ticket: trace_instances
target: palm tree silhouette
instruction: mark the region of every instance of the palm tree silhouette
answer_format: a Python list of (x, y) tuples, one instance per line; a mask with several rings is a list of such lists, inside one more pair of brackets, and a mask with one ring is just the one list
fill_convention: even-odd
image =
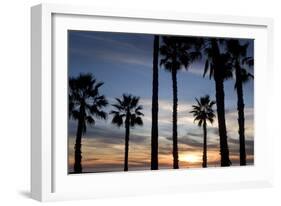
[(235, 82), (235, 87), (237, 94), (237, 102), (238, 118), (239, 132), (238, 130), (239, 135), (240, 151), (240, 165), (246, 165), (246, 160), (245, 139), (245, 128), (244, 107), (243, 88), (243, 84), (251, 79), (254, 76), (247, 72), (247, 71), (243, 66), (247, 63), (251, 65), (253, 61), (252, 57), (247, 57), (247, 53), (248, 43), (241, 45), (238, 39), (228, 39), (230, 40), (226, 40), (226, 46), (227, 50), (231, 57), (235, 74), (236, 81)]
[(189, 65), (200, 57), (200, 53), (193, 50), (193, 45), (189, 42), (193, 42), (188, 40), (188, 38), (180, 37), (174, 37), (164, 36), (162, 39), (162, 45), (160, 48), (160, 53), (162, 57), (160, 64), (164, 66), (164, 68), (172, 74), (173, 96), (173, 136), (172, 134), (173, 140), (173, 169), (179, 169), (178, 158), (178, 148), (177, 127), (177, 110), (178, 102), (177, 79), (177, 72), (183, 68), (187, 69)]
[(116, 98), (115, 98), (117, 103), (112, 105), (116, 110), (113, 110), (109, 113), (113, 115), (112, 124), (114, 124), (118, 126), (119, 127), (123, 126), (124, 123), (125, 125), (125, 150), (124, 167), (124, 171), (128, 171), (128, 160), (129, 144), (130, 128), (135, 126), (137, 125), (142, 126), (143, 122), (141, 116), (145, 116), (144, 115), (141, 111), (143, 109), (142, 105), (139, 105), (139, 97), (123, 94), (122, 99)]
[(214, 101), (210, 101), (210, 99), (209, 95), (207, 95), (205, 96), (200, 98), (200, 100), (199, 101), (196, 97), (195, 99), (197, 103), (197, 105), (192, 105), (193, 109), (190, 113), (192, 113), (194, 117), (194, 122), (198, 121), (198, 125), (200, 128), (203, 124), (203, 132), (204, 136), (203, 145), (203, 158), (202, 167), (205, 168), (207, 167), (207, 121), (208, 121), (212, 124), (214, 120), (215, 116), (214, 111), (212, 107), (215, 103)]
[(151, 139), (151, 170), (158, 170), (158, 89), (159, 85), (158, 80), (158, 69), (159, 49), (159, 36), (155, 34), (154, 39), (153, 59), (153, 75), (152, 102), (152, 120)]
[(75, 150), (75, 154), (74, 173), (82, 173), (82, 168), (81, 161), (82, 157), (81, 152), (81, 143), (82, 135), (86, 133), (87, 124), (94, 125), (95, 121), (94, 117), (102, 119), (106, 119), (107, 114), (102, 110), (108, 103), (104, 95), (99, 95), (99, 89), (103, 84), (102, 82), (98, 82), (91, 74), (80, 74), (78, 77), (74, 78), (75, 77), (69, 78), (69, 118), (73, 118), (73, 119), (78, 121), (76, 136)]
[(228, 54), (222, 54), (220, 51), (219, 42), (220, 40), (216, 38), (208, 38), (204, 43), (205, 51), (207, 58), (205, 63), (205, 67), (203, 76), (204, 78), (209, 70), (209, 77), (215, 79), (216, 98), (217, 112), (218, 124), (220, 140), (220, 148), (221, 162), (221, 166), (230, 166), (231, 162), (229, 158), (229, 151), (227, 139), (227, 134), (225, 118), (224, 85), (225, 80), (232, 77), (232, 74), (230, 58)]

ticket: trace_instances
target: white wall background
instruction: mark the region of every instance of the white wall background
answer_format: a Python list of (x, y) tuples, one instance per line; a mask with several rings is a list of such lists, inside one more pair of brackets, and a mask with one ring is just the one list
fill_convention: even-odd
[[(39, 203), (29, 198), (30, 180), (30, 60), (30, 7), (45, 1), (29, 0), (9, 0), (1, 2), (0, 15), (1, 28), (0, 35), (0, 118), (0, 205), (37, 205)], [(221, 14), (251, 16), (272, 17), (275, 21), (274, 41), (275, 74), (275, 85), (276, 93), (271, 115), (273, 124), (272, 129), (277, 129), (281, 127), (279, 125), (281, 113), (281, 94), (280, 90), (281, 78), (279, 55), (281, 56), (280, 48), (281, 44), (281, 17), (279, 1), (275, 0), (254, 0), (256, 1), (236, 0), (229, 1), (223, 0), (174, 0), (170, 1), (160, 0), (102, 0), (81, 0), (77, 1), (73, 0), (53, 0), (47, 2), (60, 3), (67, 3), (97, 6), (100, 5), (114, 7), (119, 7), (160, 10), (212, 14)], [(171, 195), (164, 195), (118, 198), (76, 201), (70, 202), (47, 203), (47, 204), (74, 205), (80, 204), (87, 205), (149, 205), (153, 204), (160, 205), (228, 205), (228, 206), (241, 204), (246, 205), (280, 205), (281, 183), (280, 179), (281, 173), (281, 136), (281, 132), (276, 130), (275, 149), (275, 187), (268, 189), (247, 189), (232, 191), (219, 191)]]

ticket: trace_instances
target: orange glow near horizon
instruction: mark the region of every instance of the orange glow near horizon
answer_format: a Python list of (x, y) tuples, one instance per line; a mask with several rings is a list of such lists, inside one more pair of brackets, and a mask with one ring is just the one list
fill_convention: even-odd
[(183, 154), (179, 157), (180, 161), (184, 161), (188, 163), (197, 163), (201, 161), (201, 157), (196, 156), (198, 155), (192, 154)]
[[(82, 164), (86, 172), (87, 171), (94, 171), (98, 172), (109, 171), (122, 171), (124, 163), (124, 145), (113, 145), (110, 147), (105, 148), (103, 144), (100, 143), (93, 139), (88, 139), (86, 138), (81, 141), (83, 142), (82, 147)], [(129, 170), (150, 170), (150, 146), (143, 146), (131, 145), (131, 148), (129, 150)], [(203, 153), (202, 149), (194, 149), (186, 147), (180, 144), (179, 151), (179, 165), (181, 169), (188, 168), (202, 168), (202, 157)], [(158, 157), (159, 161), (159, 169), (173, 169), (173, 162), (172, 149), (170, 153), (159, 153)], [(207, 167), (215, 167), (220, 166), (220, 160), (219, 149), (209, 149), (207, 152)], [(71, 171), (73, 167), (74, 161), (74, 138), (69, 143), (69, 171)], [(236, 155), (231, 155), (230, 157), (233, 162), (237, 164), (240, 158)], [(248, 159), (252, 161), (254, 157), (249, 154)]]

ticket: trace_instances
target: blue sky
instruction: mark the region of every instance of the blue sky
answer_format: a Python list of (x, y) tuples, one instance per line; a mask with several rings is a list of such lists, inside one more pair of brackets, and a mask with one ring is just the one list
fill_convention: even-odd
[[(144, 125), (131, 130), (129, 158), (129, 169), (149, 169), (150, 153), (151, 104), (152, 88), (152, 67), (153, 35), (76, 31), (68, 31), (68, 62), (69, 76), (74, 77), (82, 73), (92, 73), (98, 81), (105, 82), (99, 91), (106, 96), (110, 104), (114, 103), (114, 97), (120, 97), (124, 93), (132, 94), (140, 97), (140, 102), (144, 107)], [(193, 119), (190, 113), (191, 105), (195, 103), (194, 98), (209, 94), (212, 100), (215, 100), (215, 85), (213, 80), (202, 77), (204, 66), (204, 58), (190, 66), (187, 71), (183, 70), (178, 72), (178, 97), (179, 101), (178, 112), (178, 123), (180, 167), (197, 167), (201, 164), (202, 142), (202, 129), (193, 123)], [(104, 171), (115, 171), (122, 170), (124, 151), (124, 128), (117, 128), (111, 124), (111, 116), (105, 121), (97, 120), (96, 125), (89, 127), (88, 131), (83, 139), (83, 163), (88, 172)], [(172, 143), (171, 139), (172, 131), (172, 85), (171, 74), (160, 67), (159, 72), (159, 159), (161, 168), (170, 168), (172, 163)], [(230, 153), (233, 163), (237, 164), (238, 152), (238, 132), (236, 105), (237, 97), (234, 88), (234, 80), (227, 80), (225, 84), (225, 100), (226, 118), (229, 140)], [(244, 97), (245, 105), (247, 152), (250, 162), (253, 162), (253, 91), (254, 83), (251, 81), (244, 85)], [(217, 121), (208, 127), (208, 146), (210, 165), (219, 166), (218, 154), (219, 150), (218, 146)], [(76, 122), (69, 120), (69, 164), (70, 172), (72, 167), (74, 140), (76, 129)], [(249, 42), (248, 54), (253, 56), (253, 40), (241, 40), (242, 43)], [(112, 109), (110, 105), (106, 108), (107, 112)]]

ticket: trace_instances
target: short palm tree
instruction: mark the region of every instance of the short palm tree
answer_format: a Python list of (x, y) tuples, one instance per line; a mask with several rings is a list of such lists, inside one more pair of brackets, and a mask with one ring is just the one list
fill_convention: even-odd
[(203, 143), (203, 158), (202, 167), (205, 168), (207, 167), (207, 121), (208, 121), (212, 124), (214, 120), (215, 116), (214, 111), (212, 107), (215, 103), (215, 101), (211, 101), (209, 95), (207, 95), (205, 96), (200, 98), (200, 100), (196, 99), (198, 98), (195, 99), (197, 103), (196, 105), (192, 105), (193, 109), (190, 113), (192, 113), (194, 117), (194, 122), (198, 121), (198, 125), (200, 128), (203, 124), (203, 132), (204, 136)]
[(87, 124), (91, 125), (95, 125), (95, 118), (106, 119), (107, 115), (103, 110), (103, 109), (108, 103), (104, 95), (99, 95), (99, 89), (103, 84), (102, 82), (98, 82), (93, 75), (89, 74), (81, 74), (75, 78), (76, 77), (69, 78), (69, 117), (78, 121), (76, 136), (75, 150), (75, 154), (74, 173), (82, 173), (82, 167), (81, 162), (82, 158), (81, 151), (81, 143), (82, 135), (86, 133)]
[(248, 45), (247, 43), (243, 44), (240, 43), (239, 40), (235, 39), (228, 39), (230, 40), (226, 40), (226, 48), (231, 57), (234, 71), (235, 75), (235, 87), (237, 94), (237, 100), (238, 120), (239, 132), (240, 152), (240, 165), (246, 165), (246, 161), (245, 138), (245, 127), (244, 108), (243, 87), (243, 83), (245, 83), (251, 79), (254, 76), (247, 72), (247, 70), (242, 67), (246, 64), (251, 65), (253, 64), (253, 58), (251, 57), (247, 57), (247, 53)]
[(124, 167), (124, 171), (128, 171), (128, 160), (129, 144), (130, 128), (135, 126), (137, 125), (142, 126), (143, 122), (141, 116), (145, 116), (144, 115), (141, 111), (143, 109), (142, 105), (139, 105), (139, 97), (123, 94), (122, 99), (116, 98), (116, 104), (112, 104), (112, 105), (115, 109), (109, 113), (113, 115), (112, 124), (114, 124), (118, 126), (118, 127), (125, 126), (125, 150)]
[(173, 141), (173, 169), (179, 169), (178, 158), (178, 152), (177, 117), (178, 98), (177, 79), (177, 72), (183, 68), (187, 70), (191, 63), (200, 58), (201, 56), (200, 52), (195, 51), (192, 42), (192, 38), (174, 37), (164, 36), (162, 39), (162, 45), (160, 48), (160, 53), (162, 58), (159, 65), (163, 65), (166, 70), (170, 72), (172, 76), (173, 98), (173, 133), (172, 137)]

